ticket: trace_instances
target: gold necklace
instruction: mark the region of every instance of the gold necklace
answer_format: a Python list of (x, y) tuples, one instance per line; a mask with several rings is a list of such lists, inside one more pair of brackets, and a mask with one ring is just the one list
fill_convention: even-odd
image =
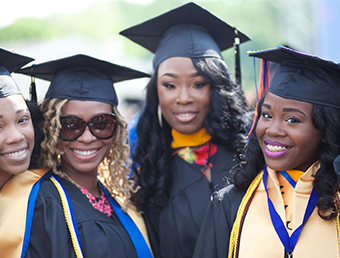
[(80, 185), (71, 178), (66, 174), (64, 173), (65, 178), (77, 187), (87, 198), (93, 207), (103, 213), (110, 217), (112, 216), (113, 210), (109, 202), (105, 196), (102, 190), (100, 188), (101, 196), (102, 197), (98, 198), (94, 197), (86, 188)]

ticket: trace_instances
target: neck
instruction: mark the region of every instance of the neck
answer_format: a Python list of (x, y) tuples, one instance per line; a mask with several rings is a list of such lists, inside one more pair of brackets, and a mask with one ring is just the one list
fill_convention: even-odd
[(13, 176), (7, 173), (4, 173), (0, 172), (0, 191), (5, 184), (5, 183)]
[(182, 134), (177, 131), (173, 128), (172, 131), (173, 141), (171, 145), (171, 148), (190, 147), (195, 147), (200, 146), (211, 140), (211, 137), (206, 128), (202, 128), (202, 129), (192, 134)]
[(72, 183), (78, 187), (83, 187), (87, 189), (92, 195), (96, 197), (100, 197), (101, 196), (101, 192), (98, 186), (97, 179), (97, 171), (93, 172), (78, 172), (70, 170), (63, 170), (63, 167), (61, 167), (61, 171), (65, 174), (65, 178)]

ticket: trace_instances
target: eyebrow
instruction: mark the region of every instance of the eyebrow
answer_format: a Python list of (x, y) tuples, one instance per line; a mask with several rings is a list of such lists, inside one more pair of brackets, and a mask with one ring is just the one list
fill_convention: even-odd
[(175, 78), (179, 77), (175, 74), (173, 73), (164, 73), (166, 74), (162, 74), (161, 77), (167, 76)]
[[(175, 78), (178, 78), (178, 75), (174, 73), (164, 73), (166, 74), (162, 74), (161, 77), (167, 76)], [(196, 77), (201, 76), (198, 72), (194, 72), (194, 73), (189, 74), (189, 77)]]
[(306, 117), (307, 117), (305, 113), (298, 109), (294, 108), (283, 108), (283, 110), (282, 108), (283, 112), (297, 112), (305, 116)]
[[(305, 113), (298, 109), (294, 108), (283, 108), (282, 111), (285, 112), (297, 112), (305, 116), (306, 118), (307, 116)], [(267, 108), (270, 109), (271, 109), (271, 105), (264, 103), (262, 106)]]
[[(16, 111), (16, 114), (23, 113), (21, 112), (29, 111), (28, 107), (27, 109), (20, 109)], [(4, 115), (0, 114), (0, 119), (4, 117), (2, 116)]]

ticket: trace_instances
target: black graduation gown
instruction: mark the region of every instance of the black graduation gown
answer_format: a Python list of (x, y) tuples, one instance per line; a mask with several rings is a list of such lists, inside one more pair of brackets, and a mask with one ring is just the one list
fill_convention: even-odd
[(246, 191), (238, 190), (232, 185), (230, 185), (213, 194), (212, 199), (208, 206), (200, 233), (198, 237), (196, 246), (193, 258), (224, 258), (228, 257), (229, 238), (238, 209), (244, 195)]
[(218, 146), (216, 154), (209, 159), (213, 166), (211, 170), (212, 180), (211, 186), (205, 176), (196, 168), (185, 161), (177, 155), (173, 156), (171, 162), (171, 168), (173, 181), (170, 191), (170, 197), (166, 205), (159, 209), (150, 210), (145, 215), (149, 236), (154, 252), (155, 257), (170, 258), (191, 258), (195, 247), (196, 242), (211, 195), (214, 191), (220, 189), (226, 185), (226, 177), (230, 177), (229, 170), (235, 165), (234, 156), (235, 155), (222, 146)]
[[(82, 194), (80, 190), (68, 181), (64, 179), (59, 178), (60, 181), (70, 198), (73, 208), (78, 228), (84, 257), (89, 258), (105, 258), (110, 257), (125, 258), (137, 258), (136, 252), (128, 234), (118, 220), (116, 216), (109, 217), (92, 207), (86, 196)], [(30, 244), (25, 258), (69, 258), (76, 257), (74, 251), (62, 208), (60, 197), (53, 183), (49, 180), (43, 180), (37, 199), (33, 219)]]

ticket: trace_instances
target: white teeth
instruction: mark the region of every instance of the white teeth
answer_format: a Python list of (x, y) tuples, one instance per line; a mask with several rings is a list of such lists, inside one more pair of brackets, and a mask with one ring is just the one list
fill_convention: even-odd
[(179, 114), (178, 115), (178, 116), (183, 117), (188, 117), (192, 115), (192, 113), (181, 113)]
[(275, 146), (267, 144), (266, 147), (269, 151), (273, 152), (277, 152), (286, 150), (289, 148), (282, 146)]
[(6, 153), (2, 155), (4, 156), (11, 157), (19, 157), (25, 154), (25, 153), (27, 149), (23, 149), (23, 150), (15, 152), (10, 153)]
[(85, 151), (75, 150), (76, 149), (72, 150), (77, 154), (81, 156), (88, 156), (93, 154), (98, 151), (96, 150)]

